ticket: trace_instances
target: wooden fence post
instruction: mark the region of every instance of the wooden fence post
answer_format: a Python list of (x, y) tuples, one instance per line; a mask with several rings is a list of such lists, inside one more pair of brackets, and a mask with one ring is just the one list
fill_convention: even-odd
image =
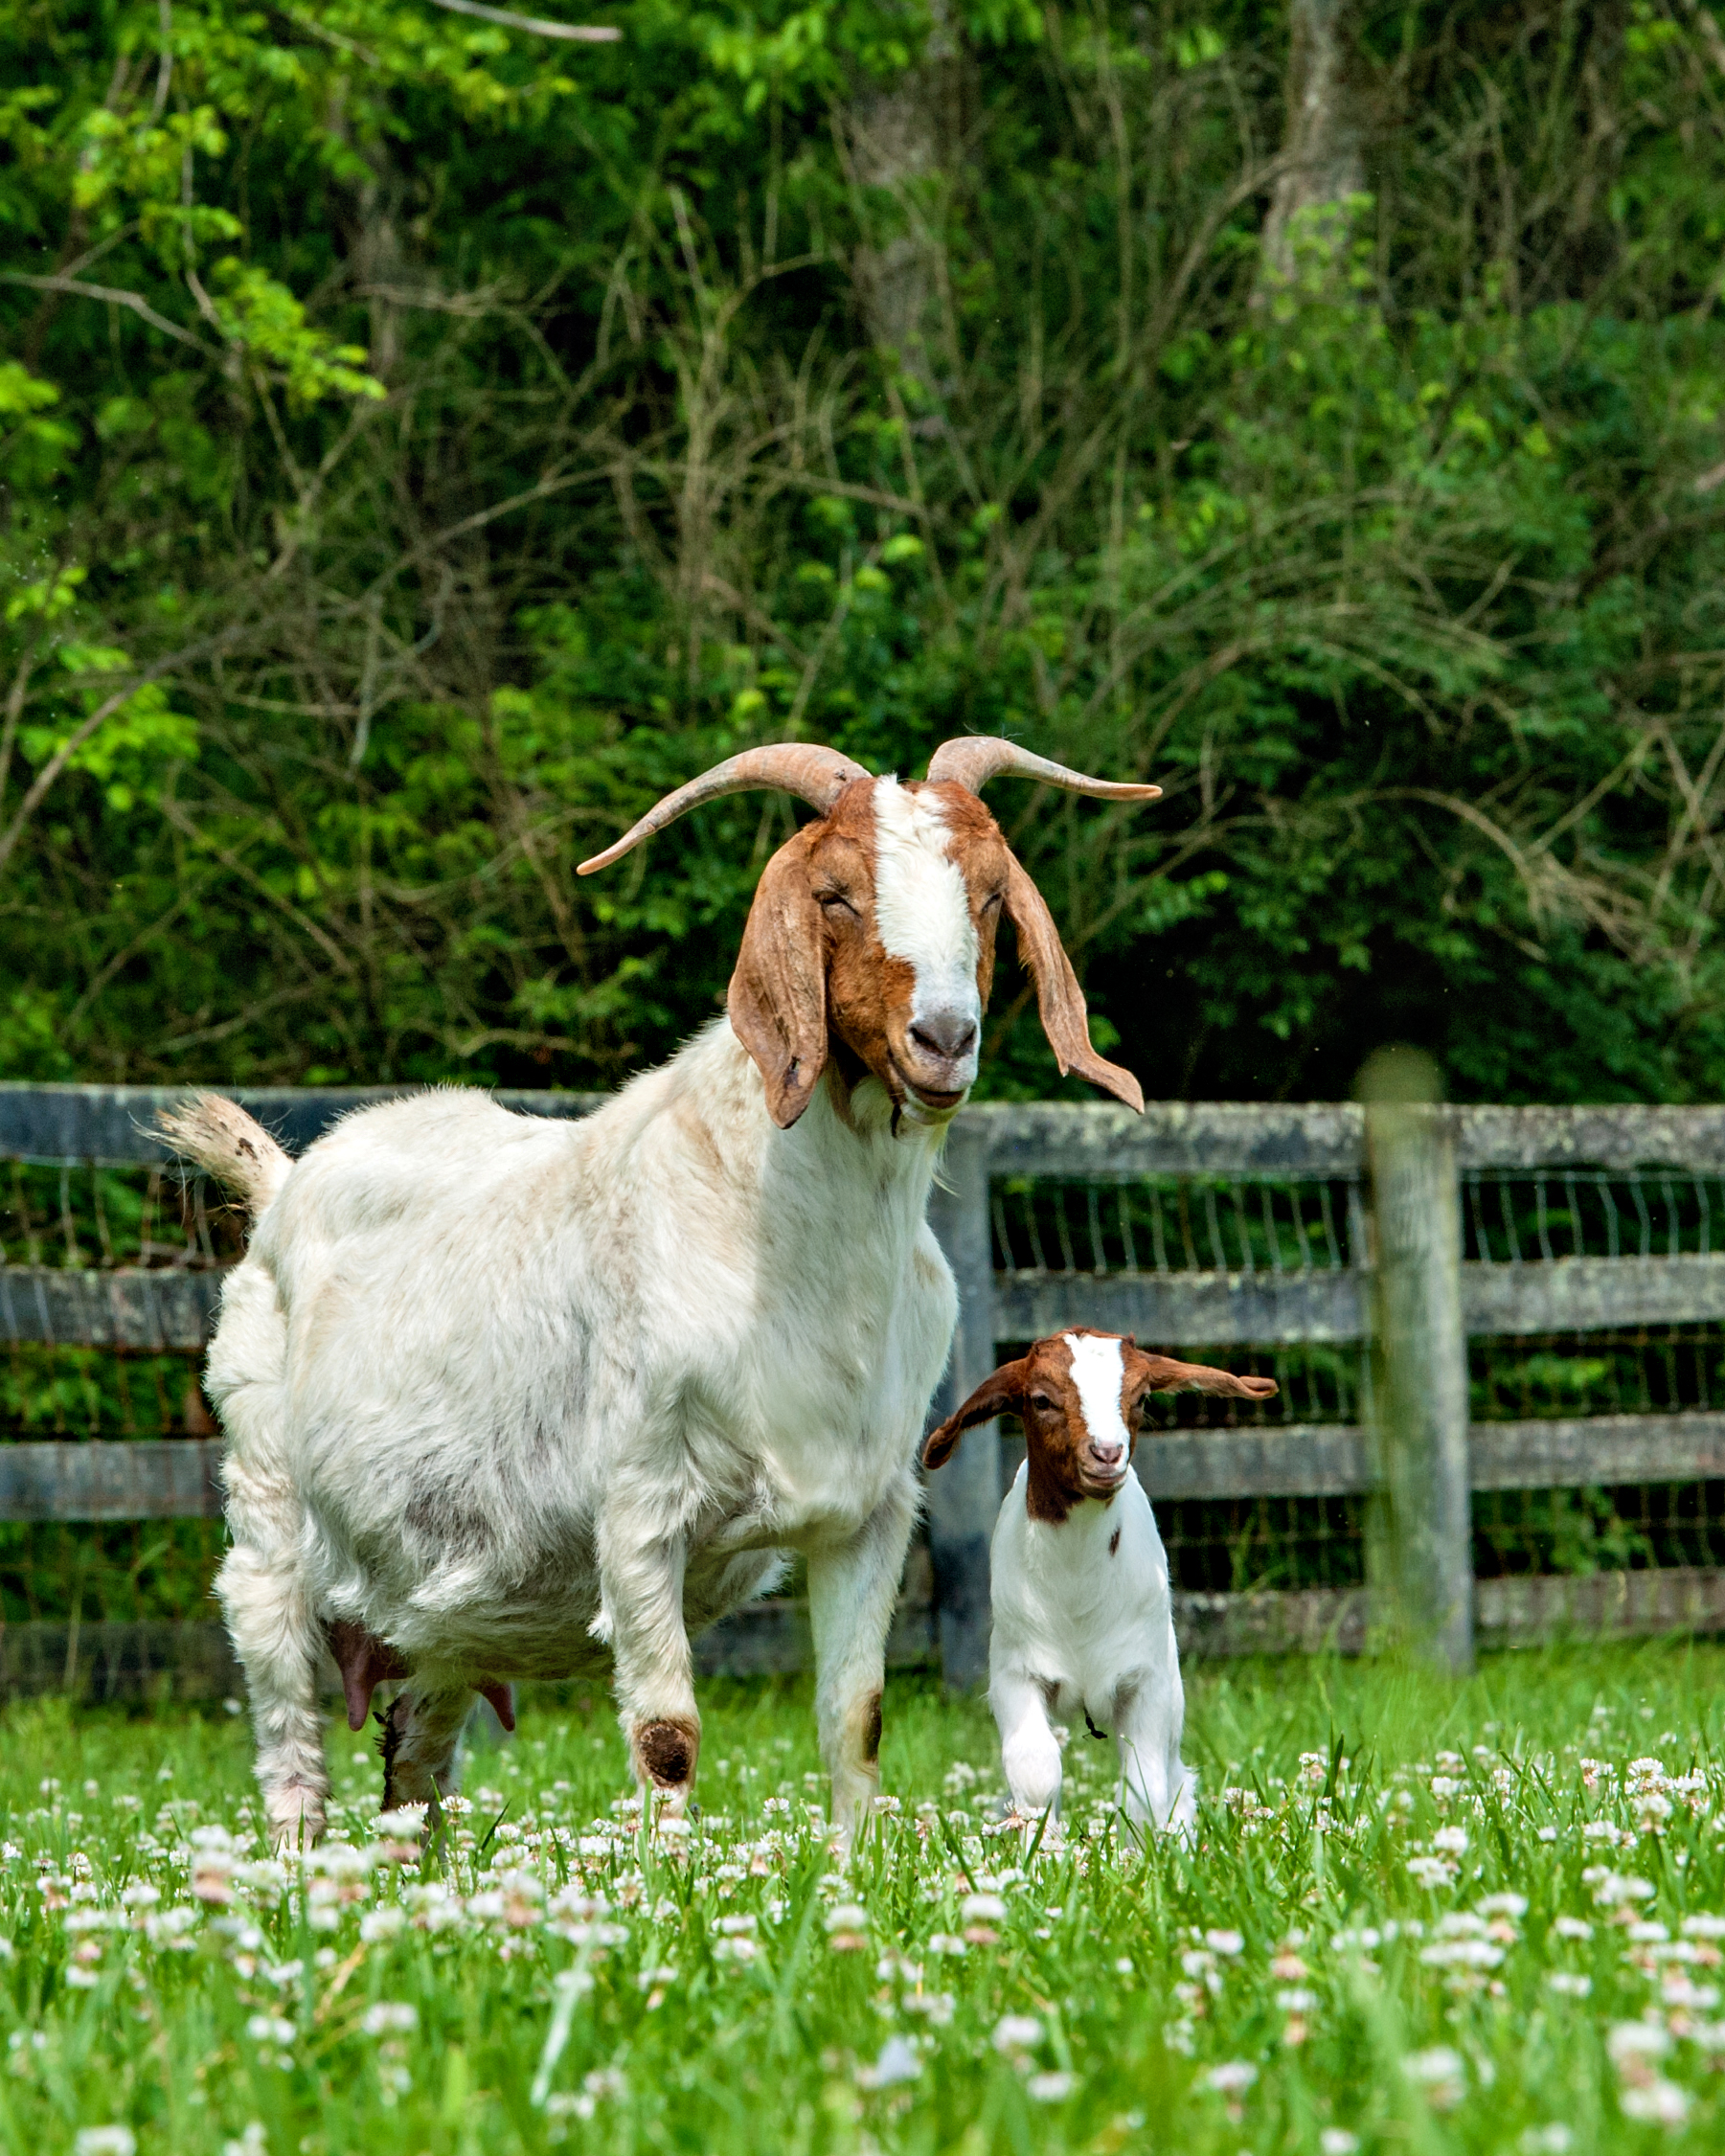
[(1472, 1568), (1466, 1338), (1461, 1300), (1461, 1214), (1452, 1121), (1436, 1101), (1436, 1074), (1428, 1059), (1409, 1050), (1373, 1055), (1361, 1075), (1373, 1211), (1373, 1431), (1383, 1516), (1369, 1547), (1376, 1589), (1396, 1635), (1416, 1652), (1458, 1673), (1472, 1668), (1474, 1582)]
[[(927, 1479), (927, 1518), (939, 1641), (945, 1682), (955, 1688), (969, 1688), (986, 1675), (990, 1620), (988, 1548), (1000, 1503), (1001, 1450), (998, 1422), (989, 1421), (967, 1432), (946, 1465)], [(930, 1221), (959, 1282), (960, 1314), (950, 1363), (931, 1415), (936, 1422), (956, 1408), (994, 1367), (994, 1292), (987, 1132), (983, 1119), (960, 1115), (949, 1133), (930, 1209)]]

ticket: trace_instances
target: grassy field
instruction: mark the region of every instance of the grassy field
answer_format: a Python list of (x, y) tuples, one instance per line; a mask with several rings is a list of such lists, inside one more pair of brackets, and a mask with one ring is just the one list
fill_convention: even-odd
[(304, 2156), (540, 2149), (1096, 2151), (1573, 2151), (1725, 2146), (1725, 1767), (1720, 1748), (1725, 1652), (1663, 1646), (1502, 1658), (1460, 1690), (1361, 1666), (1269, 1664), (1195, 1674), (1187, 1749), (1206, 1786), (1198, 1846), (1134, 1847), (1108, 1807), (1101, 1745), (1073, 1737), (1069, 1839), (1061, 1851), (989, 1833), (1000, 1796), (987, 1712), (913, 1682), (889, 1688), (883, 1776), (898, 1805), (846, 1874), (832, 1869), (805, 1691), (709, 1687), (700, 1821), (688, 1835), (644, 1835), (624, 1792), (622, 1746), (605, 1707), (528, 1702), (517, 1741), (470, 1759), (468, 1799), (441, 1869), (374, 1828), (377, 1766), (363, 1739), (335, 1735), (336, 1834), (303, 1871), (277, 1866), (256, 1843), (246, 1727), (231, 1716), (74, 1714), (57, 1703), (11, 1710), (2, 1736), (0, 2135), (9, 2150)]

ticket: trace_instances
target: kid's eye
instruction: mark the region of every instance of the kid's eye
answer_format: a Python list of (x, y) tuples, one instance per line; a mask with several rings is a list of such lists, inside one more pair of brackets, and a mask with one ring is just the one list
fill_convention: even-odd
[(842, 894), (835, 892), (827, 892), (820, 895), (818, 901), (822, 908), (830, 914), (835, 913), (855, 916), (856, 910), (852, 903)]
[(1055, 1402), (1046, 1395), (1039, 1393), (1032, 1396), (1031, 1406), (1039, 1413), (1054, 1413)]

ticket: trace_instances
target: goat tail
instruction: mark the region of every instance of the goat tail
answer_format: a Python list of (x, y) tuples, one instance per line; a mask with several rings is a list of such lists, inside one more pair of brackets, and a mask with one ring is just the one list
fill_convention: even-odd
[(294, 1163), (264, 1128), (235, 1102), (220, 1096), (205, 1092), (157, 1115), (156, 1130), (169, 1146), (240, 1195), (255, 1221), (278, 1194)]

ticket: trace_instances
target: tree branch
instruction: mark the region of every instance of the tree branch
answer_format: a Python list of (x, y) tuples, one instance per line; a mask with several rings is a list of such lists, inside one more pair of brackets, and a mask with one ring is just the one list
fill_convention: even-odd
[(512, 30), (561, 40), (595, 43), (618, 41), (623, 34), (618, 28), (570, 25), (524, 15), (483, 4), (478, 0), (432, 0), (432, 4), (452, 11), (476, 18)]

